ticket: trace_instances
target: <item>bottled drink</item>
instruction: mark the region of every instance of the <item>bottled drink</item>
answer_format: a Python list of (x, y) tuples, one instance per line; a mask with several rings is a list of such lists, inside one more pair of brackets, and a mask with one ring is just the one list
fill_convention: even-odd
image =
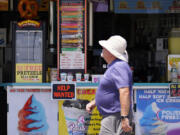
[(176, 65), (175, 63), (172, 64), (171, 73), (171, 82), (177, 82), (178, 77)]
[(178, 63), (177, 76), (177, 82), (180, 83), (180, 62)]

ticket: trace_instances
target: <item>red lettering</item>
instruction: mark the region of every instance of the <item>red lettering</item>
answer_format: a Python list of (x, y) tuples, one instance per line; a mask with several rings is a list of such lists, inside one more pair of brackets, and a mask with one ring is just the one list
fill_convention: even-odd
[(54, 97), (61, 98), (73, 98), (74, 97), (74, 93), (72, 92), (54, 92), (53, 95)]
[(94, 95), (96, 93), (96, 89), (86, 89), (80, 90), (82, 89), (77, 89), (77, 93), (80, 94)]
[(58, 92), (54, 92), (53, 95), (55, 97), (59, 97), (60, 95), (60, 93)]
[(57, 90), (60, 91), (68, 91), (70, 89), (70, 85), (65, 86), (67, 85), (59, 85), (58, 87), (57, 85)]
[(10, 92), (16, 92), (16, 90), (15, 89), (11, 89)]

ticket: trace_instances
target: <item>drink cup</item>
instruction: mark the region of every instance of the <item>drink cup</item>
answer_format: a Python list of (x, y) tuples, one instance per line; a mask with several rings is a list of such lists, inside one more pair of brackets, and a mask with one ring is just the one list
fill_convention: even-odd
[(61, 78), (61, 81), (66, 81), (67, 75), (66, 73), (62, 73), (60, 74)]
[(68, 74), (67, 77), (68, 82), (69, 81), (73, 81), (73, 75), (72, 74)]
[(79, 82), (81, 81), (81, 75), (83, 74), (79, 73), (76, 73), (76, 81)]
[(84, 74), (84, 81), (87, 82), (89, 81), (89, 74)]

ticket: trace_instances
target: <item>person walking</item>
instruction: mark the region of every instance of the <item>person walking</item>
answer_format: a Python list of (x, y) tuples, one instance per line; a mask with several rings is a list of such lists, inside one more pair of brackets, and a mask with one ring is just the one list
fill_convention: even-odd
[(107, 63), (107, 69), (104, 74), (102, 78), (100, 80), (98, 88), (95, 97), (95, 99), (90, 102), (86, 105), (86, 109), (90, 114), (97, 105), (97, 108), (101, 115), (102, 115), (101, 126), (100, 130), (99, 135), (130, 135), (132, 130), (132, 128), (130, 124), (132, 121), (133, 116), (132, 113), (132, 83), (133, 85), (132, 73), (131, 69), (128, 63), (128, 54), (126, 50), (127, 44), (126, 40), (122, 37), (119, 35), (113, 35), (115, 36), (111, 36), (108, 40), (100, 40), (99, 43), (102, 47), (102, 51), (101, 55)]

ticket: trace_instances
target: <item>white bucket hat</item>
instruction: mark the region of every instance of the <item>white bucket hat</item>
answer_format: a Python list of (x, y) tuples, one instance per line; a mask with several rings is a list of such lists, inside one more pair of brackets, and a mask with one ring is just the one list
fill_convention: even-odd
[(122, 60), (128, 62), (128, 54), (126, 50), (127, 44), (126, 40), (122, 37), (118, 35), (113, 35), (115, 36), (111, 36), (108, 40), (100, 40), (99, 43), (101, 46), (108, 50), (111, 54), (117, 58)]

